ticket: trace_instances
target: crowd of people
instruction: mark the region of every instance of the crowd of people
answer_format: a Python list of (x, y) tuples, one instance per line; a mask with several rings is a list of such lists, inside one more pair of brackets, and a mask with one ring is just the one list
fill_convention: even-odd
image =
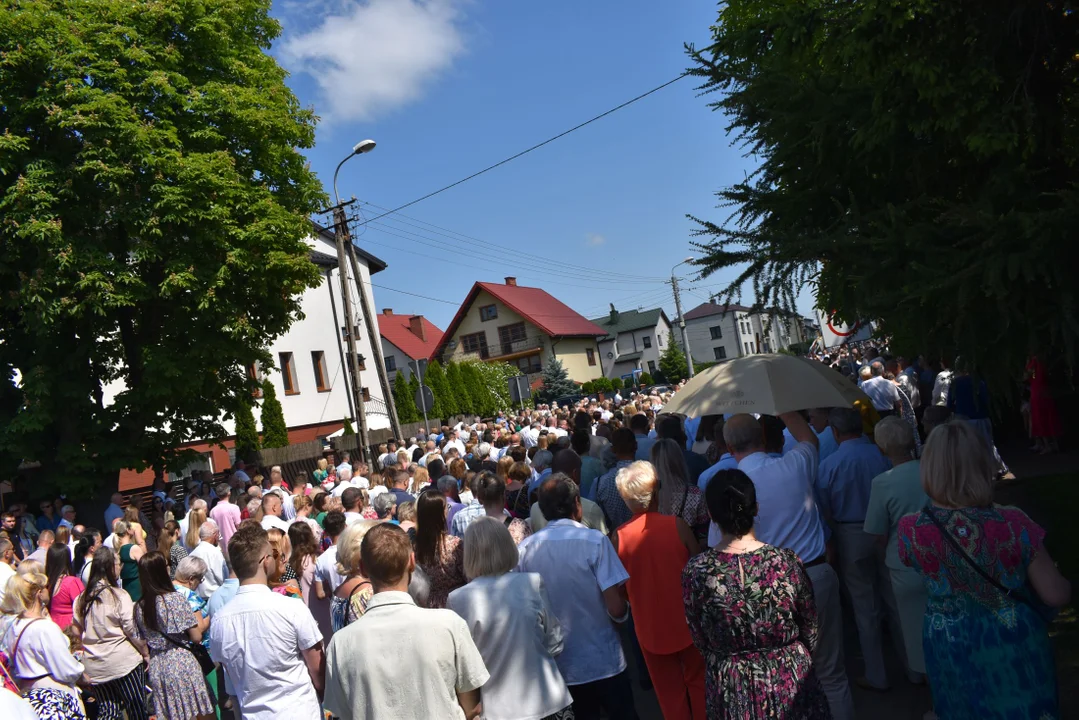
[[(5, 670), (4, 717), (191, 720), (221, 713), (247, 719), (296, 718), (637, 718), (633, 687), (653, 688), (665, 718), (854, 718), (850, 683), (886, 694), (890, 688), (883, 638), (886, 626), (909, 681), (929, 684), (938, 718), (1057, 718), (1057, 689), (1045, 618), (1069, 601), (1071, 589), (1044, 548), (1044, 532), (1020, 510), (993, 505), (993, 486), (1003, 469), (976, 417), (969, 417), (958, 376), (939, 394), (918, 365), (869, 354), (828, 360), (865, 389), (873, 408), (815, 408), (774, 417), (744, 414), (688, 418), (662, 412), (669, 396), (639, 394), (503, 413), (486, 423), (463, 419), (380, 449), (370, 464), (328, 455), (313, 473), (284, 478), (279, 467), (250, 475), (241, 461), (216, 483), (196, 472), (182, 501), (155, 495), (146, 513), (115, 495), (98, 530), (78, 523), (72, 507), (44, 501), (37, 519), (19, 505), (4, 513), (0, 549), (0, 659)], [(843, 654), (843, 612), (853, 613), (863, 672), (848, 679)]]

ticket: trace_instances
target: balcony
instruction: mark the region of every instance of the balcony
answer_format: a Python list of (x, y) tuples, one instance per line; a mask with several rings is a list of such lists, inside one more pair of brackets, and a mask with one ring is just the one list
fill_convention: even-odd
[(454, 354), (464, 355), (464, 359), (477, 358), (486, 361), (509, 361), (517, 358), (540, 353), (545, 346), (545, 337), (532, 337), (506, 342), (501, 342), (491, 345), (485, 345), (475, 349), (467, 350), (459, 344), (456, 351), (450, 350), (444, 354), (443, 361), (451, 359)]

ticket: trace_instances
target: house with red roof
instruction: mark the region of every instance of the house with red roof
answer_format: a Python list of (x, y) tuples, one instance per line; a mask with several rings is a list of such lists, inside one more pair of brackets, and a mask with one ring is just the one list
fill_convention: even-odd
[(432, 358), (443, 362), (476, 359), (492, 362), (507, 362), (517, 366), (523, 374), (539, 374), (550, 357), (558, 357), (573, 381), (583, 382), (601, 377), (603, 373), (597, 339), (607, 336), (607, 332), (540, 288), (520, 286), (514, 277), (506, 277), (504, 284), (476, 281), (432, 354)]
[(391, 308), (384, 308), (377, 319), (387, 373), (390, 381), (394, 381), (397, 372), (403, 372), (406, 379), (410, 379), (412, 372), (409, 364), (421, 359), (429, 361), (444, 333), (422, 315), (395, 314)]

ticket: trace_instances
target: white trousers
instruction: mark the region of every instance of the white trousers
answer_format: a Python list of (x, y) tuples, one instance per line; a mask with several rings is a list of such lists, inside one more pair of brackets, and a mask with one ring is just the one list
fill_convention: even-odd
[(848, 679), (844, 665), (842, 615), (839, 591), (839, 581), (835, 571), (829, 564), (824, 563), (807, 568), (806, 572), (813, 587), (819, 630), (818, 643), (812, 658), (815, 671), (828, 700), (833, 720), (854, 720), (854, 708)]

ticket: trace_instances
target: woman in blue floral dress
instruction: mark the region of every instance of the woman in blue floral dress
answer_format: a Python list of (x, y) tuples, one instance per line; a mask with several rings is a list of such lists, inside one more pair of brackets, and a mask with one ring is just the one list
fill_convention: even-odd
[(718, 546), (689, 560), (682, 574), (683, 598), (690, 635), (706, 661), (706, 705), (708, 718), (810, 720), (831, 718), (826, 696), (813, 671), (811, 655), (817, 640), (818, 627), (812, 585), (794, 552), (757, 542), (753, 529), (757, 508), (754, 484), (741, 470), (722, 470), (710, 482), (704, 494), (709, 513), (723, 533)]
[(1060, 608), (1070, 600), (1070, 584), (1059, 573), (1043, 547), (1045, 532), (1018, 508), (992, 505), (992, 480), (996, 472), (996, 463), (981, 435), (964, 420), (953, 420), (935, 429), (926, 444), (921, 463), (922, 484), (932, 502), (923, 511), (903, 517), (898, 524), (899, 559), (923, 576), (928, 594), (923, 631), (926, 670), (939, 720), (1051, 720), (1059, 717), (1056, 672), (1045, 619), (1033, 605), (1038, 602)]

